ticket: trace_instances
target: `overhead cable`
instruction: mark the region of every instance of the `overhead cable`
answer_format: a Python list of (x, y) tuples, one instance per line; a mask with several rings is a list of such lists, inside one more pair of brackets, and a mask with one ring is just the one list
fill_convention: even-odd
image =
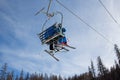
[[(113, 21), (119, 25), (119, 23), (117, 21), (110, 12), (106, 7), (101, 0), (98, 0), (102, 6), (103, 6), (106, 11), (110, 16), (113, 20)], [(119, 26), (119, 28), (120, 28), (120, 27)]]
[(72, 11), (63, 4), (58, 0), (56, 0), (59, 5), (60, 5), (68, 11), (77, 18), (85, 24), (90, 28), (93, 30), (99, 35), (107, 41), (113, 45), (114, 45), (113, 42), (112, 42), (108, 39), (102, 34), (98, 31), (92, 26), (90, 25), (79, 16)]

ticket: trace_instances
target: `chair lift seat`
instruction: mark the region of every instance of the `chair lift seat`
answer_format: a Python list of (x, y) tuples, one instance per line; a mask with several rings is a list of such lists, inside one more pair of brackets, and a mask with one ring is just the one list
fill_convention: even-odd
[(52, 42), (59, 39), (59, 38), (64, 37), (64, 33), (63, 35), (61, 28), (56, 26), (56, 22), (55, 24), (48, 28), (42, 32), (38, 34), (38, 35), (40, 39), (42, 44), (51, 44), (51, 42)]

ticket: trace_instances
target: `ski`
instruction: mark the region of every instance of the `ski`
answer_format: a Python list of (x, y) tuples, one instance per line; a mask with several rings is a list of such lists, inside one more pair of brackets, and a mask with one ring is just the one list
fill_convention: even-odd
[(64, 45), (65, 46), (73, 49), (77, 49), (76, 48), (68, 45)]
[(55, 59), (55, 60), (59, 61), (60, 60), (53, 55), (55, 54), (50, 54), (52, 53), (47, 50), (43, 50)]
[[(55, 54), (57, 52), (65, 52), (70, 51), (64, 47), (60, 47), (60, 49), (55, 50)], [(63, 48), (64, 50), (65, 51), (62, 50)]]
[(61, 48), (67, 51), (70, 51), (64, 47)]

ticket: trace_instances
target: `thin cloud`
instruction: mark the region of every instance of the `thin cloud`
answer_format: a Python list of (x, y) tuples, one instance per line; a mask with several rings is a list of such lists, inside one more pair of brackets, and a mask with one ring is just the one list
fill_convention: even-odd
[[(7, 13), (3, 12), (5, 11), (0, 12), (1, 16), (0, 17), (1, 17), (0, 21), (4, 22), (8, 26), (2, 26), (0, 29), (0, 35), (5, 36), (3, 37), (0, 36), (1, 39), (9, 40), (11, 44), (9, 45), (4, 42), (1, 41), (2, 45), (0, 45), (0, 53), (2, 58), (0, 58), (3, 62), (7, 62), (10, 67), (19, 71), (22, 69), (26, 72), (34, 73), (35, 72), (39, 73), (60, 74), (63, 76), (67, 76), (77, 74), (79, 74), (87, 71), (90, 64), (90, 60), (96, 61), (97, 56), (101, 56), (106, 66), (109, 67), (114, 64), (114, 59), (116, 59), (113, 49), (113, 45), (110, 44), (105, 40), (77, 19), (69, 13), (59, 6), (55, 7), (57, 8), (55, 9), (60, 8), (64, 15), (64, 21), (63, 25), (67, 30), (66, 35), (69, 39), (68, 44), (77, 48), (75, 50), (71, 49), (70, 50), (69, 52), (61, 52), (60, 54), (56, 54), (56, 55), (60, 60), (60, 62), (56, 62), (53, 58), (43, 51), (46, 49), (48, 49), (48, 45), (41, 45), (41, 43), (39, 39), (36, 34), (40, 31), (41, 26), (40, 25), (42, 24), (41, 19), (44, 20), (44, 16), (40, 17), (40, 19), (39, 19), (34, 16), (28, 16), (32, 14), (23, 16), (18, 18), (18, 15), (25, 14), (27, 13), (25, 12), (24, 12), (28, 7), (24, 10), (25, 5), (22, 6), (24, 7), (20, 6), (20, 12), (19, 14), (19, 10), (15, 10), (18, 8), (15, 8), (14, 12), (8, 12), (13, 9), (7, 8), (9, 9)], [(99, 31), (107, 38), (120, 45), (119, 30), (116, 26), (118, 26), (117, 25), (113, 23), (107, 15), (104, 10), (97, 2), (91, 0), (90, 3), (83, 3), (86, 5), (82, 5), (81, 1), (73, 3), (74, 4), (78, 4), (70, 10), (74, 11), (84, 19), (91, 25), (93, 26)], [(108, 6), (109, 8), (112, 4), (112, 8), (113, 10), (116, 3), (110, 2), (112, 3), (107, 2), (110, 4)], [(109, 9), (114, 12), (111, 12), (115, 14), (120, 12), (115, 10), (116, 11)], [(7, 4), (12, 5), (13, 3), (9, 4), (9, 1), (6, 1)], [(95, 2), (95, 6), (90, 4), (94, 2)], [(20, 5), (24, 2), (21, 1), (19, 5)], [(30, 5), (25, 4), (28, 6), (31, 8)], [(12, 38), (9, 34), (8, 36), (9, 32), (12, 36)], [(39, 6), (34, 4), (33, 6)], [(68, 4), (67, 4), (67, 6), (72, 6)], [(28, 17), (30, 19), (24, 19)], [(3, 28), (4, 30), (6, 32), (3, 32)], [(8, 13), (12, 13), (13, 14), (8, 14)], [(18, 14), (16, 16), (15, 12), (16, 13)], [(41, 4), (41, 6), (45, 6), (43, 5)], [(30, 13), (30, 9), (28, 9), (29, 11)], [(12, 45), (12, 49), (11, 47), (10, 45)], [(34, 27), (37, 26), (39, 27)]]

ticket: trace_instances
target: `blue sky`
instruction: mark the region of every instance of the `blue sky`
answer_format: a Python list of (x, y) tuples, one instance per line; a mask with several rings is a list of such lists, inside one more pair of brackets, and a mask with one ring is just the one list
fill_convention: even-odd
[[(90, 64), (90, 60), (93, 60), (95, 65), (97, 65), (96, 60), (96, 59), (99, 55), (103, 59), (105, 66), (109, 68), (111, 66), (114, 64), (114, 60), (117, 59), (114, 53), (113, 45), (112, 45), (87, 26), (66, 10), (58, 4), (57, 4), (55, 0), (53, 0), (53, 2), (50, 9), (50, 12), (57, 11), (59, 11), (63, 13), (64, 17), (63, 28), (64, 26), (67, 30), (66, 35), (69, 40), (68, 43), (69, 44), (76, 47), (76, 50), (70, 50), (70, 52), (63, 53), (59, 53), (55, 55), (60, 59), (60, 62), (56, 62), (54, 59), (44, 52), (45, 49), (48, 49), (48, 46), (44, 45), (41, 45), (41, 43), (39, 39), (36, 34), (40, 33), (42, 28), (42, 25), (46, 19), (46, 17), (44, 14), (40, 14), (36, 16), (33, 15), (39, 10), (44, 7), (47, 9), (47, 7), (49, 0), (0, 0), (0, 58), (0, 64), (7, 63), (11, 69), (19, 70), (20, 72), (22, 68), (25, 72), (35, 73), (33, 72), (41, 73), (56, 74), (60, 74), (63, 76), (68, 76), (76, 74), (79, 74), (88, 71), (88, 67)], [(108, 39), (114, 43), (118, 44), (118, 47), (120, 44), (120, 36), (119, 38), (120, 30), (120, 25), (116, 24), (97, 0), (70, 0), (66, 1), (64, 0), (60, 0), (60, 1), (78, 15), (97, 30), (101, 33)], [(118, 0), (102, 0), (102, 1), (108, 9), (118, 22), (119, 24), (120, 22), (120, 14), (119, 16), (120, 10), (120, 1)], [(59, 22), (59, 16), (55, 16), (57, 17), (51, 19), (46, 25), (45, 27), (48, 27), (55, 22)]]

